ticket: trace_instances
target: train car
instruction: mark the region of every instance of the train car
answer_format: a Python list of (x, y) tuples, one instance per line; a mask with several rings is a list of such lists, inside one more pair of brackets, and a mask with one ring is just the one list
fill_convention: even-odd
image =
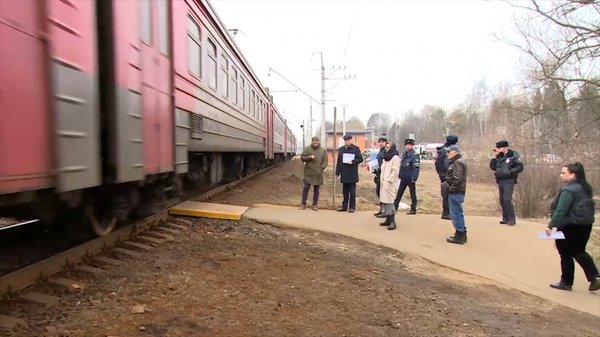
[(0, 161), (0, 216), (34, 217), (48, 223), (56, 222), (59, 215), (71, 214), (86, 218), (98, 236), (110, 232), (117, 222), (156, 209), (155, 202), (178, 195), (183, 185), (201, 188), (236, 179), (282, 159), (290, 152), (286, 138), (292, 136), (273, 104), (267, 90), (258, 79), (208, 2), (195, 0), (147, 0), (133, 1), (111, 0), (102, 1), (78, 0), (48, 1), (23, 0), (19, 1), (0, 1)]

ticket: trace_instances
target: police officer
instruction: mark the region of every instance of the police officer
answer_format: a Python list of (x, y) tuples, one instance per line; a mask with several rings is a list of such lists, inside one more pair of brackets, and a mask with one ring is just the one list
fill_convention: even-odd
[[(347, 134), (343, 136), (346, 145), (339, 148), (336, 169), (336, 176), (341, 176), (341, 181), (343, 185), (343, 198), (342, 207), (337, 209), (337, 211), (347, 211), (352, 214), (355, 210), (356, 204), (356, 184), (359, 180), (358, 169), (358, 164), (362, 163), (363, 159), (360, 148), (352, 143), (352, 136)], [(347, 154), (347, 157), (353, 157), (353, 159), (344, 160), (344, 154)]]
[(435, 163), (436, 170), (441, 183), (441, 194), (443, 201), (443, 209), (441, 219), (451, 220), (450, 216), (448, 200), (448, 192), (445, 184), (443, 183), (445, 182), (449, 165), (449, 159), (447, 154), (449, 146), (457, 144), (458, 140), (458, 137), (454, 135), (448, 135), (446, 138), (446, 143), (442, 146), (437, 148), (437, 157)]
[[(378, 140), (379, 151), (376, 157), (378, 164), (378, 168), (374, 171), (375, 175), (374, 181), (376, 184), (376, 194), (379, 200), (380, 194), (380, 190), (381, 186), (380, 182), (381, 170), (385, 153), (386, 144), (389, 140), (385, 137), (380, 137)], [(380, 202), (380, 208), (378, 212), (374, 214), (377, 217), (386, 217), (382, 213), (382, 205)]]
[(412, 202), (410, 211), (406, 214), (412, 215), (416, 214), (417, 199), (416, 192), (416, 182), (418, 178), (420, 166), (420, 160), (419, 156), (414, 149), (414, 139), (405, 139), (405, 151), (402, 155), (399, 177), (400, 177), (400, 184), (395, 202), (394, 203), (397, 210), (406, 187), (409, 187)]
[(512, 226), (516, 224), (516, 220), (514, 208), (512, 201), (514, 186), (517, 182), (518, 175), (523, 171), (523, 165), (517, 152), (509, 149), (509, 143), (505, 140), (496, 142), (496, 148), (493, 149), (494, 156), (490, 162), (490, 168), (494, 171), (499, 190), (499, 198), (502, 209), (502, 219), (499, 223)]

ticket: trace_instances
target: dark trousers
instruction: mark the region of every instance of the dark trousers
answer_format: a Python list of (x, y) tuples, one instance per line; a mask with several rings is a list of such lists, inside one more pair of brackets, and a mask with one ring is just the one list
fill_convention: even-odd
[(516, 222), (514, 207), (512, 202), (513, 190), (514, 192), (515, 181), (511, 179), (506, 180), (498, 180), (499, 196), (500, 204), (502, 208), (502, 217), (503, 221), (508, 222)]
[[(302, 205), (306, 205), (307, 200), (309, 191), (311, 185), (305, 183), (304, 186), (302, 194), (302, 202), (301, 200)], [(313, 204), (311, 205), (316, 206), (318, 203), (319, 198), (320, 186), (319, 185), (314, 185)]]
[(406, 187), (409, 187), (412, 205), (411, 203), (411, 210), (416, 210), (417, 203), (416, 188), (416, 184), (412, 182), (403, 180), (401, 180), (400, 184), (394, 204), (397, 210), (398, 208), (401, 200), (404, 193), (406, 189)]
[(450, 212), (449, 208), (448, 195), (448, 189), (445, 185), (441, 185), (441, 194), (443, 201), (443, 210), (442, 215), (445, 216), (449, 216)]
[(592, 229), (592, 225), (584, 226), (570, 226), (560, 229), (565, 234), (565, 239), (560, 240), (556, 240), (556, 244), (561, 260), (561, 270), (562, 274), (561, 279), (567, 285), (572, 286), (574, 279), (574, 259), (582, 267), (588, 281), (592, 281), (595, 277), (599, 276), (599, 272), (590, 255), (585, 251), (586, 245), (589, 239)]
[(350, 209), (355, 209), (356, 205), (356, 183), (344, 183), (343, 186), (343, 197), (342, 208), (344, 209), (348, 209), (348, 205)]

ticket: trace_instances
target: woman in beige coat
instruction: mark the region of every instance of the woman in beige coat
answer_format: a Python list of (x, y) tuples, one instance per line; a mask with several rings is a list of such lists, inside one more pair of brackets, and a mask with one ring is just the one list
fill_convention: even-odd
[(383, 226), (387, 226), (388, 231), (396, 229), (395, 217), (396, 209), (394, 204), (399, 186), (400, 182), (399, 176), (400, 162), (399, 154), (394, 143), (388, 142), (386, 145), (386, 149), (382, 166), (380, 179), (381, 183), (380, 197), (380, 201), (382, 204), (382, 214), (386, 216), (386, 220), (379, 225)]

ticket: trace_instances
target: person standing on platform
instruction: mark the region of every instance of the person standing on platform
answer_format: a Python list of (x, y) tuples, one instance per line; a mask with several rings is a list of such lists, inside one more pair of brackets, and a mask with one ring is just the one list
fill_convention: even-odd
[(447, 152), (450, 162), (445, 183), (445, 187), (448, 191), (449, 208), (452, 223), (455, 229), (455, 234), (447, 239), (448, 243), (463, 244), (467, 242), (467, 229), (465, 224), (463, 208), (462, 206), (465, 197), (467, 178), (467, 166), (465, 161), (461, 154), (457, 145), (452, 145), (447, 148)]
[(312, 184), (313, 188), (313, 195), (312, 210), (317, 211), (318, 209), (318, 205), (320, 185), (324, 183), (323, 172), (327, 167), (328, 163), (328, 158), (326, 150), (320, 146), (320, 141), (318, 137), (312, 137), (311, 144), (310, 146), (305, 147), (301, 156), (301, 160), (304, 164), (304, 184), (300, 209), (305, 210), (309, 191)]
[(343, 185), (343, 198), (342, 207), (338, 208), (337, 211), (347, 211), (350, 213), (354, 213), (356, 206), (356, 184), (359, 180), (358, 169), (358, 165), (363, 162), (363, 159), (360, 148), (352, 143), (352, 136), (348, 134), (343, 136), (345, 143), (345, 145), (339, 148), (336, 169), (336, 177), (341, 177), (341, 182)]
[(512, 202), (512, 198), (514, 187), (517, 182), (518, 175), (523, 171), (523, 165), (517, 152), (510, 149), (507, 141), (503, 140), (496, 143), (496, 148), (493, 149), (494, 157), (490, 162), (490, 168), (495, 172), (495, 176), (499, 191), (499, 198), (502, 209), (502, 219), (499, 223), (513, 226), (516, 224), (516, 220), (514, 206)]
[(455, 145), (458, 141), (458, 137), (454, 135), (448, 135), (446, 138), (446, 143), (442, 146), (438, 148), (437, 157), (435, 163), (436, 170), (441, 184), (441, 194), (443, 201), (442, 205), (443, 207), (441, 219), (450, 220), (450, 215), (448, 201), (448, 192), (444, 184), (446, 177), (449, 165), (449, 160), (447, 154), (447, 148), (451, 145)]
[(416, 214), (417, 201), (416, 190), (416, 182), (419, 176), (420, 164), (420, 160), (419, 156), (414, 149), (414, 139), (405, 139), (405, 152), (401, 155), (400, 178), (400, 183), (396, 198), (394, 203), (397, 210), (398, 208), (406, 187), (409, 187), (411, 199), (411, 210), (406, 214), (412, 215)]
[(565, 184), (561, 189), (551, 205), (552, 215), (551, 220), (546, 230), (547, 236), (551, 235), (552, 228), (556, 228), (564, 234), (564, 239), (557, 239), (555, 243), (561, 259), (561, 277), (560, 281), (550, 284), (550, 287), (561, 290), (572, 290), (574, 279), (575, 265), (573, 260), (577, 261), (584, 271), (587, 279), (590, 284), (588, 290), (593, 291), (600, 290), (600, 274), (592, 258), (586, 251), (586, 246), (590, 236), (595, 218), (595, 206), (592, 188), (586, 179), (584, 168), (582, 164), (578, 162), (566, 165), (561, 169), (560, 178)]
[[(387, 143), (388, 141), (386, 137), (380, 137), (378, 140), (379, 151), (376, 157), (378, 164), (378, 168), (374, 171), (375, 175), (374, 181), (376, 184), (376, 194), (379, 200), (380, 194), (380, 190), (381, 186), (380, 179), (384, 155), (385, 155)], [(377, 217), (386, 217), (382, 213), (382, 204), (380, 204), (379, 212), (373, 214)]]
[(396, 148), (396, 145), (388, 142), (386, 148), (381, 169), (381, 187), (379, 199), (382, 206), (382, 215), (387, 219), (379, 225), (386, 226), (388, 230), (396, 230), (395, 214), (397, 213), (394, 203), (400, 182), (399, 174), (400, 168), (400, 163), (399, 154)]

